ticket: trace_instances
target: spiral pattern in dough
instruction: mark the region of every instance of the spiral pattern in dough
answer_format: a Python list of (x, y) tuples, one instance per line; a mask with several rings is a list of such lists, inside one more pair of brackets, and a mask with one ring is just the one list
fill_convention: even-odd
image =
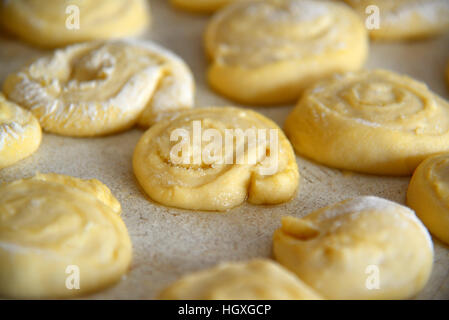
[(186, 10), (194, 12), (208, 13), (213, 12), (234, 1), (242, 1), (240, 0), (171, 0), (172, 4), (177, 7)]
[[(248, 197), (249, 202), (255, 204), (275, 204), (287, 201), (294, 196), (297, 189), (299, 174), (295, 156), (291, 145), (277, 125), (257, 112), (230, 107), (224, 108), (200, 108), (182, 112), (170, 119), (164, 120), (150, 128), (139, 141), (134, 152), (133, 161), (134, 172), (139, 182), (151, 199), (168, 206), (197, 210), (226, 210), (241, 204)], [(181, 135), (173, 136), (180, 128), (184, 131), (183, 135), (186, 139), (180, 140)], [(257, 143), (251, 143), (249, 137), (252, 132), (257, 139)], [(214, 135), (206, 136), (208, 129), (214, 129)], [(198, 138), (203, 140), (200, 145), (196, 143)], [(180, 155), (181, 159), (177, 159), (173, 154)], [(183, 143), (186, 149), (178, 148)], [(265, 139), (265, 144), (261, 143), (259, 139)], [(239, 131), (242, 139), (238, 138), (237, 131)], [(194, 129), (201, 127), (201, 132)], [(220, 145), (220, 149), (213, 147)]]
[(91, 136), (109, 134), (131, 127), (138, 121), (140, 125), (147, 126), (158, 120), (163, 113), (191, 107), (193, 103), (194, 84), (192, 75), (183, 61), (175, 55), (153, 43), (128, 40), (121, 40), (102, 43), (93, 42), (73, 45), (61, 50), (57, 50), (50, 56), (38, 59), (18, 72), (8, 76), (3, 88), (8, 98), (28, 109), (38, 118), (44, 130), (62, 135), (75, 136)]
[(293, 0), (270, 0), (264, 1), (250, 0), (232, 4), (220, 11), (213, 17), (206, 30), (205, 41), (206, 50), (212, 61), (208, 74), (209, 83), (219, 92), (233, 99), (246, 103), (263, 105), (290, 102), (298, 98), (303, 89), (315, 81), (334, 72), (352, 71), (359, 69), (367, 56), (368, 36), (361, 19), (345, 4), (329, 1)]
[(215, 267), (207, 270), (193, 273), (183, 277), (169, 286), (160, 294), (159, 298), (163, 300), (320, 300), (320, 296), (293, 274), (273, 261), (266, 259), (258, 259), (246, 262), (222, 263)]
[[(94, 189), (108, 189), (99, 182), (85, 181), (64, 176), (50, 175), (40, 175), (36, 177), (17, 181), (0, 186), (0, 296), (16, 298), (46, 298), (69, 297), (100, 289), (118, 280), (128, 269), (131, 259), (131, 244), (126, 227), (119, 215), (116, 207), (111, 207), (105, 199), (98, 198)], [(67, 284), (68, 279), (71, 273), (75, 274), (76, 266), (79, 272), (79, 290), (70, 290)]]
[[(349, 0), (344, 0), (353, 7), (368, 24), (371, 25), (370, 32), (371, 37), (375, 39), (395, 40), (406, 39), (420, 38), (442, 33), (449, 30), (449, 0)], [(379, 18), (378, 26), (373, 19)]]
[(275, 231), (273, 238), (273, 250), (276, 260), (295, 273), (309, 286), (328, 299), (406, 299), (414, 296), (425, 286), (431, 274), (433, 262), (433, 244), (429, 233), (413, 211), (406, 207), (384, 199), (370, 196), (346, 200), (318, 210), (302, 218), (286, 217), (282, 218), (282, 227)]
[(59, 47), (77, 42), (124, 37), (136, 35), (141, 32), (148, 26), (150, 17), (148, 0), (70, 0), (66, 1), (58, 0), (15, 0), (11, 1), (3, 0), (0, 3), (0, 22), (7, 30), (32, 44), (44, 47)]
[(411, 208), (415, 210), (417, 215), (434, 235), (449, 245), (449, 154), (445, 153), (424, 160), (418, 167), (414, 173), (407, 192), (407, 203)]
[(42, 135), (40, 125), (34, 116), (28, 111), (5, 99), (5, 98), (0, 92), (0, 169), (11, 165), (27, 157), (36, 151), (40, 144)]
[(297, 152), (326, 165), (343, 169), (375, 174), (398, 175), (409, 175), (425, 157), (449, 149), (449, 103), (430, 91), (426, 85), (408, 77), (381, 70), (354, 73), (340, 74), (319, 83), (307, 90), (292, 113), (287, 118), (285, 130)]

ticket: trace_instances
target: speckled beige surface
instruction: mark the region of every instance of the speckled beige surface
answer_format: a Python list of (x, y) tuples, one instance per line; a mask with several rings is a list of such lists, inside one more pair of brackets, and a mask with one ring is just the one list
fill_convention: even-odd
[[(168, 208), (154, 203), (147, 199), (137, 184), (132, 171), (131, 160), (134, 147), (143, 132), (138, 128), (124, 133), (103, 138), (87, 139), (75, 139), (45, 134), (39, 151), (31, 157), (14, 166), (0, 171), (0, 182), (8, 181), (32, 175), (36, 172), (54, 172), (85, 178), (97, 178), (109, 186), (123, 206), (123, 216), (133, 242), (134, 250), (132, 268), (124, 280), (109, 289), (84, 298), (152, 299), (167, 284), (185, 273), (209, 267), (221, 261), (271, 256), (271, 235), (280, 224), (280, 217), (284, 215), (302, 216), (313, 210), (346, 198), (361, 195), (376, 195), (404, 204), (408, 178), (377, 177), (342, 172), (314, 164), (302, 158), (297, 158), (301, 173), (300, 192), (290, 203), (276, 206), (254, 206), (246, 204), (225, 213), (213, 213), (193, 212)], [(209, 17), (189, 14), (171, 9), (165, 0), (153, 0), (152, 4), (153, 14), (153, 28), (144, 38), (155, 40), (182, 56), (193, 70), (197, 83), (197, 106), (234, 105), (210, 91), (205, 81), (206, 62), (202, 48), (202, 32)], [(411, 43), (372, 44), (368, 68), (382, 67), (405, 73), (427, 83), (437, 93), (449, 99), (449, 94), (444, 79), (444, 70), (449, 57), (449, 35), (433, 39)], [(434, 239), (436, 256), (432, 276), (427, 286), (417, 297), (424, 299), (449, 299), (449, 248)], [(0, 83), (8, 73), (14, 71), (30, 59), (39, 56), (42, 52), (4, 35), (0, 39)], [(293, 106), (257, 109), (281, 125)]]

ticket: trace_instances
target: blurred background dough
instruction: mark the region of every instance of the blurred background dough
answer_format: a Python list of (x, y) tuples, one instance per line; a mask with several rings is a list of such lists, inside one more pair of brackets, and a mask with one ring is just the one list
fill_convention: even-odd
[(284, 266), (298, 275), (298, 277), (327, 299), (406, 299), (414, 296), (425, 286), (431, 274), (433, 263), (433, 245), (430, 235), (411, 209), (391, 201), (371, 196), (351, 199), (318, 210), (302, 218), (288, 217), (282, 218), (282, 227), (275, 231), (273, 238), (273, 249), (276, 260)]
[[(12, 1), (0, 1), (0, 24), (10, 32), (30, 43), (41, 47), (60, 47), (73, 43), (101, 39), (106, 39), (133, 36), (142, 32), (149, 24), (150, 16), (149, 1), (143, 0), (70, 0), (66, 1), (58, 0), (14, 0)], [(72, 19), (73, 14), (77, 15), (79, 10), (79, 29), (74, 25), (77, 21)]]
[(268, 105), (288, 103), (296, 100), (305, 88), (317, 80), (338, 71), (350, 71), (359, 69), (364, 63), (368, 53), (368, 34), (360, 17), (344, 3), (330, 1), (294, 0), (276, 0), (258, 1), (250, 0), (235, 3), (225, 7), (213, 16), (207, 27), (205, 35), (205, 46), (207, 54), (211, 60), (208, 72), (208, 81), (212, 88), (224, 96), (245, 104)]
[(207, 13), (213, 12), (234, 1), (243, 1), (241, 0), (171, 0), (171, 3), (178, 8), (194, 12)]
[(381, 175), (411, 175), (420, 162), (430, 155), (449, 150), (449, 103), (431, 91), (426, 85), (407, 76), (384, 70), (375, 70), (337, 74), (330, 78), (317, 83), (306, 91), (297, 105), (287, 118), (285, 125), (285, 131), (297, 153), (308, 157), (320, 163), (336, 168)]
[(0, 93), (0, 169), (11, 165), (29, 156), (37, 150), (41, 142), (41, 128), (36, 118), (28, 111), (9, 101)]
[(247, 262), (238, 262), (222, 263), (212, 268), (187, 275), (178, 280), (165, 289), (159, 296), (160, 299), (167, 300), (319, 300), (321, 297), (292, 273), (273, 261), (266, 259), (258, 259)]

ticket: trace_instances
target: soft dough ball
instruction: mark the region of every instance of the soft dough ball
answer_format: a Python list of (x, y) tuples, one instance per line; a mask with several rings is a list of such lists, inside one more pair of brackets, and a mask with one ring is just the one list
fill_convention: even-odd
[(427, 159), (420, 164), (416, 170), (411, 180), (407, 194), (407, 203), (411, 208), (415, 210), (418, 216), (432, 233), (441, 240), (449, 245), (449, 154), (441, 154)]
[(41, 128), (36, 118), (28, 111), (9, 101), (0, 93), (0, 169), (12, 165), (34, 153), (38, 148), (41, 142)]
[[(114, 283), (127, 271), (131, 261), (132, 250), (131, 243), (126, 227), (119, 215), (121, 211), (119, 203), (112, 195), (107, 187), (97, 180), (85, 180), (53, 174), (40, 174), (35, 177), (4, 184), (0, 188), (0, 296), (11, 298), (57, 298), (70, 297), (98, 290)], [(72, 273), (79, 276), (79, 289), (68, 287), (67, 284), (76, 285), (77, 281), (68, 278)]]
[(68, 136), (95, 136), (113, 133), (126, 129), (137, 123), (143, 126), (149, 126), (158, 121), (163, 114), (173, 111), (192, 107), (194, 94), (194, 82), (192, 74), (186, 64), (176, 55), (152, 42), (131, 40), (119, 40), (104, 42), (91, 42), (73, 45), (55, 51), (51, 55), (40, 58), (7, 77), (3, 89), (9, 99), (30, 110), (37, 117), (45, 131)]
[(248, 110), (230, 107), (193, 109), (179, 113), (154, 125), (141, 137), (134, 151), (133, 162), (134, 171), (138, 181), (150, 198), (162, 204), (173, 207), (197, 210), (223, 211), (239, 205), (247, 199), (252, 204), (276, 204), (288, 201), (295, 195), (298, 186), (299, 174), (295, 156), (291, 145), (281, 130), (275, 123), (258, 113)]
[(139, 34), (148, 26), (150, 17), (149, 8), (149, 2), (145, 0), (70, 0), (66, 1), (60, 0), (13, 0), (13, 1), (0, 1), (0, 22), (7, 30), (32, 44), (44, 47), (59, 47), (73, 43), (93, 40), (126, 37)]
[(193, 273), (183, 277), (166, 288), (159, 296), (160, 299), (167, 300), (317, 300), (322, 298), (319, 295), (306, 285), (292, 273), (282, 267), (273, 261), (265, 259), (259, 259), (246, 262), (222, 263), (215, 267), (206, 270)]
[(432, 92), (425, 84), (404, 76), (389, 71), (375, 70), (352, 73), (338, 74), (320, 82), (306, 90), (296, 107), (286, 120), (285, 129), (287, 135), (298, 153), (328, 166), (372, 174), (391, 175), (410, 175), (422, 160), (428, 156), (449, 149), (449, 103)]
[(207, 13), (213, 12), (234, 1), (243, 1), (241, 0), (171, 0), (171, 3), (178, 8), (194, 12)]
[[(442, 33), (449, 30), (449, 0), (344, 0), (349, 4), (358, 12), (363, 19), (371, 19), (374, 15), (379, 14), (379, 28), (373, 28), (370, 32), (371, 37), (375, 39), (388, 40), (395, 40), (419, 38), (426, 37)], [(378, 11), (373, 11), (374, 6), (378, 7)]]
[(366, 59), (368, 47), (368, 36), (361, 18), (343, 3), (329, 1), (293, 0), (276, 0), (258, 1), (250, 0), (229, 5), (214, 15), (207, 27), (205, 35), (205, 47), (211, 62), (208, 72), (208, 79), (211, 86), (220, 93), (234, 100), (244, 103), (260, 105), (277, 104), (291, 102), (299, 97), (303, 89), (315, 81), (334, 72), (352, 71), (360, 68)]
[(328, 299), (403, 299), (412, 297), (420, 291), (428, 281), (432, 269), (433, 259), (433, 246), (431, 238), (423, 224), (418, 220), (413, 211), (404, 206), (376, 197), (361, 197), (341, 202), (314, 212), (302, 218), (286, 217), (282, 218), (282, 227), (274, 232), (273, 249), (276, 260), (295, 273), (307, 284)]

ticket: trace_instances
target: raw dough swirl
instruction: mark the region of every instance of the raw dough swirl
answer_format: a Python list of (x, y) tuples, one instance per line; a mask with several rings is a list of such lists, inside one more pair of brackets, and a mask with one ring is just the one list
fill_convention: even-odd
[[(248, 197), (249, 202), (255, 204), (277, 204), (287, 201), (294, 196), (298, 186), (299, 174), (295, 156), (291, 145), (277, 125), (257, 112), (229, 107), (225, 108), (206, 108), (194, 109), (182, 112), (172, 118), (159, 122), (148, 130), (139, 141), (134, 152), (133, 161), (134, 172), (141, 186), (152, 199), (167, 206), (197, 210), (226, 210), (241, 204)], [(259, 138), (265, 137), (266, 144), (250, 144), (248, 139), (241, 140), (236, 138), (227, 143), (226, 130), (254, 133)], [(183, 141), (169, 138), (179, 129), (183, 129), (190, 141), (184, 140), (186, 148), (183, 153), (178, 147)], [(195, 123), (200, 124), (202, 129), (202, 135), (196, 135), (204, 140), (202, 144), (195, 147)], [(215, 129), (218, 136), (209, 137), (207, 143), (205, 137), (207, 129)], [(182, 154), (187, 161), (173, 157), (179, 150)], [(214, 152), (212, 147), (221, 144), (221, 151)]]
[(427, 159), (420, 164), (416, 170), (411, 180), (407, 194), (407, 203), (411, 208), (415, 210), (418, 216), (428, 228), (430, 232), (449, 245), (449, 154), (442, 154)]
[(258, 259), (246, 262), (222, 263), (215, 267), (210, 269), (190, 274), (173, 283), (160, 294), (159, 298), (166, 300), (317, 300), (322, 298), (294, 275), (273, 261), (265, 259)]
[(39, 120), (44, 130), (62, 135), (75, 136), (93, 136), (113, 133), (131, 127), (138, 121), (140, 125), (147, 126), (158, 120), (161, 115), (167, 112), (191, 107), (193, 103), (194, 84), (192, 75), (183, 61), (175, 55), (153, 43), (127, 40), (119, 40), (102, 43), (92, 42), (73, 45), (61, 50), (56, 50), (52, 55), (38, 59), (18, 72), (8, 76), (3, 88), (8, 98), (30, 110)]
[[(377, 39), (393, 40), (404, 39), (420, 38), (442, 33), (449, 30), (449, 0), (346, 0), (360, 15), (364, 19), (371, 19), (372, 15), (379, 13), (379, 28), (374, 28), (369, 31), (372, 38)], [(379, 11), (372, 11), (376, 6)]]
[(131, 36), (139, 34), (148, 26), (150, 17), (148, 0), (70, 0), (66, 1), (56, 0), (1, 0), (0, 5), (0, 22), (7, 30), (32, 44), (44, 47), (59, 47), (78, 42)]
[(172, 4), (178, 8), (186, 10), (195, 12), (208, 13), (213, 12), (234, 1), (242, 1), (240, 0), (171, 0)]
[(34, 116), (28, 111), (5, 99), (5, 98), (0, 92), (0, 169), (11, 165), (27, 157), (36, 151), (40, 144), (42, 135), (40, 125)]
[(244, 103), (264, 105), (291, 102), (299, 97), (303, 89), (315, 81), (334, 72), (352, 71), (359, 69), (364, 62), (367, 55), (368, 43), (368, 35), (360, 18), (344, 4), (328, 1), (294, 0), (277, 0), (257, 1), (251, 0), (231, 4), (216, 14), (208, 25), (205, 36), (206, 51), (213, 61), (208, 72), (208, 78), (212, 87), (226, 96)]
[(360, 197), (341, 202), (331, 206), (317, 210), (303, 218), (287, 217), (282, 218), (282, 227), (274, 232), (273, 245), (274, 255), (277, 261), (295, 273), (307, 284), (328, 299), (403, 299), (412, 297), (422, 289), (428, 280), (432, 269), (433, 259), (433, 245), (429, 234), (412, 210), (390, 201), (375, 197)]
[(285, 126), (285, 130), (297, 152), (326, 165), (343, 169), (375, 174), (398, 175), (410, 175), (421, 161), (428, 156), (449, 149), (449, 103), (430, 91), (426, 85), (410, 78), (387, 71), (376, 70), (338, 75), (318, 83), (307, 90), (292, 113), (288, 116)]
[[(46, 298), (69, 297), (101, 289), (120, 279), (129, 267), (132, 251), (130, 239), (125, 225), (119, 215), (120, 206), (107, 187), (96, 180), (84, 180), (52, 174), (48, 175), (41, 174), (29, 179), (20, 180), (0, 186), (0, 296), (14, 298)], [(67, 282), (73, 266), (79, 267), (79, 289), (68, 289)]]

